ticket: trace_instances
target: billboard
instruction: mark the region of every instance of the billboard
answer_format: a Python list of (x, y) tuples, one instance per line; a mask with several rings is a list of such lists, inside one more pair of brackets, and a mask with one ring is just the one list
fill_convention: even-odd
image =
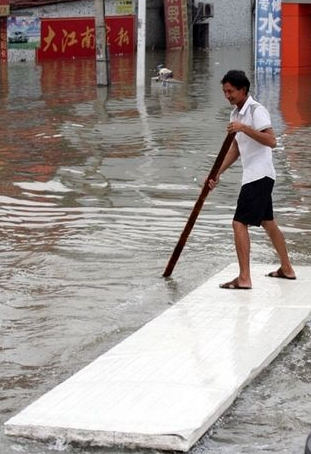
[(281, 0), (256, 0), (255, 42), (255, 68), (257, 73), (274, 74), (280, 73), (281, 67)]
[(38, 47), (40, 43), (40, 33), (41, 23), (40, 18), (32, 16), (9, 16), (7, 20), (7, 32), (8, 46), (9, 48), (30, 49), (34, 49)]
[(128, 14), (129, 15), (133, 15), (135, 11), (134, 10), (134, 0), (117, 0), (115, 6), (117, 15), (124, 15)]

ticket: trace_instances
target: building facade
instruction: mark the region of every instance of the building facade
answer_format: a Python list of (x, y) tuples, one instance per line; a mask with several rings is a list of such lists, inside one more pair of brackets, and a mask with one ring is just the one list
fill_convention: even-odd
[[(252, 0), (217, 0), (212, 3), (202, 2), (195, 0), (181, 0), (187, 4), (188, 12), (188, 29), (190, 44), (195, 47), (212, 48), (249, 42), (252, 38)], [(41, 19), (46, 18), (87, 18), (94, 17), (94, 0), (10, 0), (11, 14), (37, 17)], [(146, 49), (153, 49), (166, 48), (166, 37), (164, 4), (165, 0), (147, 0), (146, 23)], [(132, 6), (132, 13), (137, 17), (138, 0), (104, 0), (106, 17), (119, 15), (125, 4), (130, 5), (129, 12)], [(35, 58), (34, 52), (25, 50), (9, 49), (8, 56), (8, 61), (31, 60)]]

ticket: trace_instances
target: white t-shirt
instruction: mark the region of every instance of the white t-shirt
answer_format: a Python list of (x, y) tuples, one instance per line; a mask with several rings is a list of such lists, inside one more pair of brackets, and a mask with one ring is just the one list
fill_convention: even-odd
[[(269, 177), (275, 180), (276, 175), (272, 157), (272, 149), (259, 143), (242, 132), (238, 132), (235, 137), (238, 144), (243, 170), (242, 185), (254, 181), (258, 180), (264, 177)], [(230, 121), (238, 121), (251, 127), (258, 131), (261, 131), (271, 127), (271, 120), (269, 112), (264, 106), (257, 102), (249, 95), (240, 112), (237, 107), (231, 112)]]

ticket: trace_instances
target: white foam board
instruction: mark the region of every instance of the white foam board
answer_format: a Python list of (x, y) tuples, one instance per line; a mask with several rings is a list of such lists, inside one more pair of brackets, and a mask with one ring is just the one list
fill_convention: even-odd
[(237, 274), (237, 264), (231, 264), (156, 318), (77, 373), (41, 397), (5, 423), (5, 434), (13, 436), (28, 437), (40, 440), (64, 438), (69, 442), (85, 442), (100, 446), (140, 447), (167, 450), (188, 451), (233, 402), (244, 387), (274, 359), (283, 347), (289, 343), (303, 328), (310, 315), (311, 267), (296, 267), (297, 277), (295, 281), (265, 277), (266, 273), (277, 268), (270, 265), (252, 264), (253, 290), (227, 290), (219, 288), (218, 283), (233, 279)]

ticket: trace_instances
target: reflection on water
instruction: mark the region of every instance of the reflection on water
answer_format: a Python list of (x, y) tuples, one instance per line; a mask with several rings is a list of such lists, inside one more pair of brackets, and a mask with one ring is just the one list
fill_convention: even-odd
[[(147, 54), (146, 89), (135, 91), (135, 57), (114, 58), (111, 62), (112, 85), (110, 90), (95, 87), (95, 65), (93, 61), (48, 62), (38, 66), (27, 64), (1, 65), (0, 148), (0, 177), (1, 293), (0, 300), (1, 322), (1, 390), (0, 417), (2, 423), (29, 403), (127, 336), (229, 263), (236, 260), (232, 242), (231, 221), (240, 180), (240, 166), (235, 166), (223, 178), (222, 183), (209, 197), (170, 280), (161, 277), (167, 262), (223, 141), (231, 107), (223, 99), (219, 80), (228, 69), (239, 67), (251, 74), (251, 49), (234, 48), (187, 55), (177, 52)], [(310, 399), (310, 328), (308, 324), (298, 342), (294, 342), (242, 395), (230, 412), (215, 425), (210, 437), (204, 437), (192, 452), (228, 453), (235, 452), (301, 452), (311, 418), (307, 403)], [(271, 109), (279, 143), (274, 154), (278, 177), (275, 193), (275, 207), (279, 222), (286, 235), (294, 262), (301, 265), (309, 264), (311, 252), (310, 227), (310, 168), (309, 143), (311, 120), (309, 85), (303, 77), (291, 81), (287, 78), (261, 79), (253, 82), (256, 97)], [(5, 437), (1, 428), (0, 443), (4, 453), (48, 454), (65, 450), (72, 453), (95, 452), (89, 448), (67, 447), (63, 440), (45, 446)], [(259, 228), (252, 231), (252, 260), (268, 263), (276, 260), (269, 242)], [(164, 62), (183, 83), (173, 87), (152, 86), (151, 79), (159, 62)]]

